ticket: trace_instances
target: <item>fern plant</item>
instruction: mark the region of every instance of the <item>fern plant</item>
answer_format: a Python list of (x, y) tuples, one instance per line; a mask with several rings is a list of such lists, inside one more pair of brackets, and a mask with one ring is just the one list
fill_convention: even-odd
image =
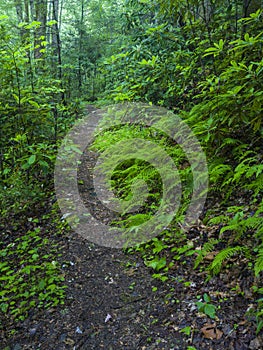
[(206, 242), (200, 251), (197, 251), (198, 256), (197, 257), (195, 261), (194, 268), (195, 270), (205, 258), (210, 252), (214, 251), (215, 245), (218, 244), (219, 241), (216, 239), (211, 239), (207, 242)]
[(222, 267), (228, 260), (234, 256), (236, 256), (239, 254), (245, 254), (248, 258), (249, 254), (249, 251), (247, 247), (239, 246), (235, 246), (237, 247), (228, 247), (219, 252), (216, 256), (213, 261), (208, 268), (208, 271), (214, 275), (220, 273)]
[(263, 270), (263, 245), (261, 245), (261, 246), (258, 250), (256, 259), (254, 269), (256, 277), (260, 276), (259, 275)]

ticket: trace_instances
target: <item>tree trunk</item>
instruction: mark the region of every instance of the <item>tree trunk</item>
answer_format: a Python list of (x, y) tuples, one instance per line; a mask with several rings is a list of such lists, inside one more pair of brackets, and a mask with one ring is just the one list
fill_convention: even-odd
[(261, 0), (244, 0), (243, 3), (243, 16), (245, 17), (249, 17), (251, 13), (255, 12), (263, 6), (263, 1)]
[[(52, 10), (53, 20), (57, 21), (54, 25), (54, 28), (52, 38), (52, 45), (53, 51), (57, 58), (57, 65), (58, 65), (57, 70), (57, 74), (59, 81), (60, 79), (60, 86), (62, 91), (63, 89), (63, 84), (62, 80), (63, 76), (62, 71), (62, 67), (61, 48), (61, 44), (59, 28), (58, 23), (59, 2), (59, 0), (52, 0)], [(63, 90), (61, 93), (61, 98), (63, 103), (65, 103), (65, 96)]]
[(35, 31), (34, 35), (35, 47), (35, 58), (39, 58), (43, 56), (43, 54), (41, 51), (43, 48), (41, 44), (42, 41), (46, 40), (46, 33), (47, 13), (47, 0), (39, 0), (36, 2), (35, 9), (35, 20), (42, 23), (41, 24), (39, 28), (39, 29)]
[[(22, 0), (14, 0), (14, 4), (16, 9), (17, 19), (18, 23), (27, 22), (24, 9), (24, 5), (22, 2)], [(27, 39), (27, 32), (22, 26), (20, 29), (20, 33), (21, 41), (24, 43)], [(26, 0), (25, 0), (25, 4), (26, 2)]]
[(79, 26), (79, 39), (78, 65), (78, 83), (79, 93), (81, 93), (82, 83), (82, 69), (83, 45), (83, 37), (84, 31), (83, 31), (84, 13), (84, 0), (82, 0), (81, 3), (81, 14)]

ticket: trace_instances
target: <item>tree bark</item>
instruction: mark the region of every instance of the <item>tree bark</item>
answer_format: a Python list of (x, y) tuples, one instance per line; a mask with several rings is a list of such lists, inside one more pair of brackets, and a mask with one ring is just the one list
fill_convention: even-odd
[(46, 38), (46, 33), (47, 13), (47, 0), (39, 0), (36, 2), (35, 9), (35, 20), (42, 23), (41, 24), (39, 28), (39, 29), (35, 31), (34, 35), (35, 45), (35, 58), (39, 58), (43, 56), (43, 54), (41, 51), (42, 47), (41, 42), (45, 40)]
[(82, 69), (83, 45), (83, 38), (84, 30), (83, 32), (84, 12), (84, 0), (82, 0), (81, 3), (81, 13), (79, 27), (79, 36), (78, 61), (78, 81), (79, 93), (81, 92), (82, 84)]
[[(62, 77), (63, 79), (62, 68), (61, 43), (58, 22), (59, 2), (59, 1), (60, 0), (52, 0), (52, 10), (53, 20), (55, 20), (54, 28), (52, 38), (52, 43), (53, 51), (57, 58), (57, 72), (58, 78), (60, 81), (61, 90), (63, 90), (63, 86)], [(65, 96), (63, 91), (61, 93), (61, 98), (63, 103), (65, 104)]]

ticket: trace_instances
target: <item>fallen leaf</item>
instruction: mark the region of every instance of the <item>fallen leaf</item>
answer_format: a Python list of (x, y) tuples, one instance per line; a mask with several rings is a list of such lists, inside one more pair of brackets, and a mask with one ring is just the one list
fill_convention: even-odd
[(135, 274), (136, 270), (137, 269), (131, 268), (125, 271), (125, 273), (129, 276), (133, 276)]
[(202, 332), (205, 338), (210, 339), (217, 339), (217, 340), (221, 338), (223, 334), (224, 333), (217, 328), (215, 323), (213, 324), (205, 324), (204, 327), (201, 328), (201, 332)]
[(212, 251), (214, 252), (209, 252), (204, 258), (204, 260), (210, 261), (214, 260), (215, 257), (218, 253), (218, 251)]
[(72, 345), (72, 347), (75, 343), (76, 342), (72, 339), (70, 338), (66, 338), (68, 339), (64, 340), (64, 343), (68, 345)]
[(246, 320), (242, 320), (244, 321), (241, 321), (237, 324), (241, 326), (242, 325), (248, 324), (246, 323), (249, 321)]

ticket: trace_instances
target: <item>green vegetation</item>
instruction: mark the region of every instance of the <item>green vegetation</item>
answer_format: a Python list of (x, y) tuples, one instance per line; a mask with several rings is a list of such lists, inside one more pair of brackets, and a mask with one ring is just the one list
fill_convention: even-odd
[(29, 310), (35, 307), (46, 307), (55, 306), (63, 302), (65, 292), (64, 291), (65, 288), (61, 284), (63, 277), (60, 271), (56, 260), (58, 256), (54, 247), (50, 253), (44, 253), (48, 248), (49, 241), (47, 238), (43, 240), (39, 234), (40, 229), (35, 227), (35, 230), (26, 232), (23, 236), (16, 239), (5, 248), (1, 246), (1, 258), (4, 262), (0, 263), (1, 277), (1, 284), (2, 288), (0, 293), (1, 297), (1, 301), (0, 308), (3, 313), (9, 313), (11, 317), (21, 320), (25, 319)]
[[(176, 252), (175, 259), (184, 261), (185, 257), (197, 254), (195, 268), (203, 268), (204, 259), (211, 253), (215, 252), (213, 261), (206, 267), (209, 279), (218, 274), (230, 263), (234, 265), (237, 257), (248, 262), (248, 268), (254, 268), (255, 284), (260, 284), (263, 266), (263, 227), (262, 212), (263, 208), (262, 195), (263, 172), (262, 159), (262, 104), (263, 100), (262, 89), (263, 76), (262, 45), (263, 40), (262, 13), (260, 2), (252, 1), (248, 7), (238, 1), (210, 3), (188, 1), (182, 2), (173, 1), (139, 2), (128, 1), (125, 31), (130, 35), (128, 43), (123, 45), (122, 50), (105, 61), (105, 71), (112, 77), (103, 96), (119, 101), (139, 101), (148, 102), (169, 108), (179, 115), (191, 127), (206, 152), (208, 163), (210, 184), (208, 198), (215, 206), (204, 213), (203, 222), (209, 230), (217, 227), (217, 234), (212, 237), (198, 250), (194, 249), (193, 244), (176, 226), (176, 222), (184, 212), (191, 194), (191, 181), (187, 181), (190, 172), (181, 149), (162, 137), (151, 136), (147, 128), (140, 131), (140, 137), (148, 140), (150, 137), (160, 144), (173, 158), (179, 168), (180, 176), (184, 184), (183, 205), (172, 225), (157, 238), (137, 248), (144, 256), (145, 264), (155, 270), (154, 276), (166, 282), (169, 270), (173, 265), (168, 252)], [(146, 165), (143, 170), (136, 160), (132, 164), (124, 163), (122, 167), (114, 170), (112, 187), (124, 198), (129, 197), (132, 179), (143, 178), (151, 188), (151, 179), (155, 179), (154, 189), (151, 193), (151, 201), (144, 208), (144, 216), (157, 211), (159, 196), (162, 190), (153, 170)], [(121, 140), (138, 134), (138, 130), (131, 128), (111, 132), (97, 139), (97, 148), (108, 147)], [(130, 229), (134, 231), (134, 225), (141, 223), (141, 213), (132, 216)], [(262, 299), (259, 298), (257, 316), (262, 315)], [(125, 216), (122, 223), (129, 224), (129, 217)], [(260, 320), (258, 327), (263, 327)]]
[[(200, 142), (206, 154), (209, 171), (208, 207), (200, 219), (207, 232), (213, 232), (201, 246), (177, 225), (184, 216), (192, 195), (192, 170), (182, 149), (163, 133), (144, 126), (126, 126), (105, 131), (97, 137), (94, 147), (101, 152), (118, 142), (136, 137), (157, 143), (176, 163), (183, 187), (182, 202), (176, 218), (159, 236), (146, 243), (127, 250), (140, 252), (147, 266), (152, 269), (154, 278), (166, 282), (169, 278), (169, 272), (178, 260), (186, 266), (188, 257), (195, 257), (195, 269), (207, 270), (207, 279), (214, 278), (226, 269), (234, 268), (238, 259), (243, 259), (249, 270), (253, 270), (255, 278), (251, 288), (259, 306), (254, 312), (257, 322), (257, 333), (263, 328), (263, 305), (261, 280), (263, 271), (263, 150), (262, 146), (263, 130), (262, 119), (263, 91), (263, 20), (262, 1), (222, 0), (218, 1), (184, 0), (127, 1), (97, 0), (65, 1), (61, 12), (58, 1), (51, 1), (49, 9), (44, 1), (15, 1), (1, 2), (0, 31), (0, 121), (0, 176), (1, 226), (5, 231), (0, 238), (1, 250), (1, 284), (0, 303), (1, 317), (24, 319), (31, 307), (50, 307), (64, 302), (63, 275), (57, 261), (56, 245), (49, 236), (43, 240), (43, 228), (42, 221), (28, 229), (22, 225), (30, 219), (40, 220), (43, 210), (53, 197), (53, 172), (57, 149), (63, 136), (82, 114), (87, 101), (101, 106), (121, 102), (142, 102), (167, 108), (187, 123)], [(148, 183), (149, 195), (141, 211), (131, 215), (126, 211), (117, 223), (130, 232), (136, 232), (136, 227), (150, 218), (158, 210), (162, 196), (162, 182), (157, 170), (147, 162), (131, 158), (114, 169), (110, 183), (116, 195), (123, 199), (130, 200), (132, 184), (135, 180)], [(196, 306), (213, 319), (216, 309), (208, 297)], [(58, 210), (51, 206), (48, 218), (56, 227), (59, 234), (66, 228), (58, 220)], [(205, 259), (212, 254), (214, 258), (207, 264)], [(111, 170), (111, 159), (104, 165)]]
[(203, 296), (203, 300), (205, 301), (197, 301), (196, 303), (198, 310), (199, 311), (204, 313), (211, 318), (214, 319), (216, 315), (216, 309), (215, 305), (211, 304), (211, 299), (207, 293), (206, 292)]

